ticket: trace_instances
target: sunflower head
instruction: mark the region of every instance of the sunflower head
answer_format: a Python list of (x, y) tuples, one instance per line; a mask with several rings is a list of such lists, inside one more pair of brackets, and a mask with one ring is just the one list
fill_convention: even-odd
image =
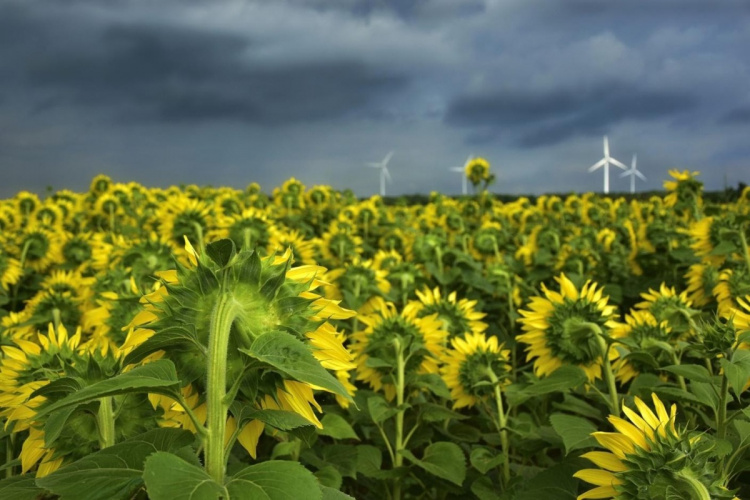
[(691, 324), (692, 320), (699, 312), (692, 308), (692, 303), (688, 296), (687, 290), (677, 293), (674, 287), (667, 287), (665, 283), (662, 283), (658, 291), (651, 289), (647, 292), (641, 293), (641, 297), (645, 300), (635, 305), (636, 309), (647, 311), (651, 313), (658, 322), (667, 322), (674, 333), (678, 336), (687, 336), (691, 334)]
[(700, 173), (696, 171), (692, 172), (688, 170), (680, 171), (676, 169), (670, 169), (669, 174), (674, 180), (664, 181), (664, 187), (669, 192), (664, 199), (664, 203), (667, 207), (671, 207), (679, 213), (690, 208), (694, 208), (702, 206), (703, 183), (695, 179)]
[(593, 435), (600, 445), (609, 451), (594, 451), (582, 455), (600, 468), (579, 470), (574, 476), (596, 486), (578, 497), (578, 500), (603, 498), (644, 499), (642, 500), (675, 498), (692, 499), (731, 499), (735, 496), (724, 487), (728, 479), (719, 474), (717, 453), (714, 444), (706, 440), (677, 429), (675, 423), (677, 407), (673, 404), (669, 412), (657, 396), (652, 394), (654, 410), (636, 396), (635, 402), (638, 412), (622, 406), (628, 420), (610, 415), (609, 421), (617, 432), (594, 432)]
[(459, 300), (455, 291), (450, 293), (447, 297), (443, 297), (438, 287), (432, 290), (428, 289), (421, 291), (415, 291), (419, 301), (411, 301), (407, 304), (405, 309), (414, 309), (418, 317), (423, 317), (435, 314), (442, 323), (442, 329), (448, 332), (450, 338), (461, 336), (468, 333), (481, 334), (487, 329), (488, 325), (481, 320), (487, 315), (476, 309), (477, 301), (471, 301), (465, 298)]
[(493, 379), (492, 374), (502, 385), (509, 380), (510, 368), (509, 359), (510, 351), (503, 348), (503, 344), (498, 344), (497, 337), (492, 336), (488, 338), (482, 333), (470, 333), (463, 337), (456, 337), (451, 340), (451, 349), (447, 350), (444, 356), (444, 364), (441, 368), (441, 376), (451, 391), (451, 396), (453, 400), (453, 408), (472, 407), (480, 401), (484, 401), (492, 395), (494, 388), (492, 383)]
[(680, 334), (674, 333), (668, 321), (658, 321), (656, 317), (648, 311), (640, 310), (634, 310), (629, 314), (625, 315), (625, 322), (621, 324), (612, 331), (611, 336), (619, 340), (618, 349), (623, 349), (627, 352), (620, 352), (621, 356), (613, 365), (617, 379), (623, 383), (627, 383), (640, 373), (654, 372), (655, 366), (665, 366), (673, 363), (673, 354), (669, 351), (675, 348)]
[(468, 162), (465, 167), (465, 174), (468, 180), (474, 184), (475, 186), (489, 178), (490, 164), (485, 158), (477, 157)]
[[(608, 298), (603, 295), (603, 291), (594, 283), (586, 282), (580, 290), (562, 273), (556, 280), (560, 287), (560, 292), (554, 291), (542, 285), (543, 296), (532, 297), (527, 309), (518, 311), (523, 317), (518, 320), (523, 326), (524, 333), (516, 338), (521, 342), (527, 344), (528, 360), (534, 359), (534, 371), (539, 376), (546, 376), (565, 364), (577, 365), (585, 371), (590, 381), (601, 377), (602, 350), (600, 337), (617, 326), (614, 306), (608, 304)], [(612, 359), (613, 355), (612, 350), (608, 354)]]
[(688, 299), (697, 307), (703, 307), (709, 304), (714, 300), (713, 293), (713, 289), (718, 283), (720, 270), (717, 266), (706, 263), (698, 263), (690, 266), (685, 276), (687, 283), (687, 287)]

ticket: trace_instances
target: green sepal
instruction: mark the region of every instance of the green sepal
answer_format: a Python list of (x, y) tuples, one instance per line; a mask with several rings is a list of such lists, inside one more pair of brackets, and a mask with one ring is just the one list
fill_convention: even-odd
[(217, 265), (222, 268), (226, 267), (231, 261), (236, 254), (236, 248), (234, 242), (230, 239), (226, 238), (212, 242), (206, 245), (205, 252), (208, 257)]

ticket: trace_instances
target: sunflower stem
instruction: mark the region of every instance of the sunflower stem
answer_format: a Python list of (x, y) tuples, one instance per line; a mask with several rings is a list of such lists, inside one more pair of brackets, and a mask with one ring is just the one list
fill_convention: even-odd
[(103, 397), (99, 399), (99, 410), (97, 414), (97, 423), (99, 431), (100, 447), (102, 449), (115, 445), (115, 421), (112, 407), (113, 403), (112, 397)]
[(688, 468), (676, 473), (677, 479), (683, 484), (687, 486), (694, 495), (691, 495), (689, 500), (711, 500), (710, 495), (705, 485), (700, 482)]
[(600, 349), (603, 362), (604, 377), (608, 387), (610, 399), (611, 413), (619, 418), (620, 414), (619, 402), (615, 379), (609, 357), (609, 348), (602, 334), (597, 334), (595, 337)]
[(507, 425), (507, 414), (505, 413), (499, 379), (490, 367), (486, 367), (485, 373), (490, 379), (493, 385), (496, 405), (498, 414), (498, 419), (497, 423), (500, 434), (502, 452), (505, 458), (503, 465), (502, 484), (505, 489), (510, 481), (510, 453), (508, 435), (506, 427)]
[(206, 397), (207, 413), (207, 428), (205, 448), (205, 465), (207, 473), (219, 484), (223, 484), (226, 465), (224, 451), (224, 440), (226, 429), (227, 413), (230, 403), (225, 401), (227, 368), (227, 354), (231, 327), (236, 315), (234, 297), (229, 293), (224, 292), (219, 297), (213, 309), (210, 324), (207, 369), (207, 393)]
[(745, 236), (745, 232), (744, 227), (740, 227), (739, 234), (746, 266), (746, 270), (750, 271), (750, 250), (748, 246), (747, 240)]
[(198, 249), (202, 254), (205, 250), (204, 245), (204, 237), (203, 230), (202, 226), (198, 223), (196, 222), (192, 222), (193, 226), (196, 232), (198, 239)]
[[(395, 338), (393, 342), (396, 352), (396, 359), (397, 363), (396, 370), (396, 394), (397, 402), (396, 427), (394, 457), (394, 468), (400, 468), (403, 464), (403, 456), (401, 452), (404, 448), (404, 417), (405, 411), (403, 408), (405, 397), (405, 369), (406, 361), (404, 355), (404, 348), (399, 338)], [(396, 478), (392, 495), (394, 500), (400, 500), (401, 496), (401, 480)]]
[(728, 379), (725, 373), (722, 377), (722, 381), (719, 396), (719, 403), (717, 415), (717, 439), (725, 439), (726, 435), (727, 419), (727, 407), (728, 385)]
[[(685, 380), (683, 376), (679, 375), (677, 376), (680, 387), (683, 391), (687, 392), (687, 388)], [(680, 360), (676, 353), (673, 351), (671, 351), (672, 358), (675, 365), (681, 365)]]

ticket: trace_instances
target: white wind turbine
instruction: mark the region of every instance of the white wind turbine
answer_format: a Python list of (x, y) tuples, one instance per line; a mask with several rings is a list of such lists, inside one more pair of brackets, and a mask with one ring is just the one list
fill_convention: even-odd
[(627, 170), (627, 171), (620, 174), (620, 177), (630, 176), (630, 194), (635, 193), (635, 177), (637, 176), (644, 181), (646, 181), (646, 177), (636, 168), (637, 156), (635, 153), (633, 156), (631, 169)]
[(384, 197), (386, 193), (385, 187), (386, 179), (388, 182), (392, 182), (391, 177), (387, 169), (387, 165), (395, 151), (390, 151), (386, 156), (381, 162), (371, 162), (367, 164), (369, 166), (373, 168), (380, 168), (380, 195)]
[(462, 194), (467, 196), (468, 192), (468, 179), (466, 175), (466, 167), (474, 157), (471, 153), (467, 158), (467, 159), (463, 166), (450, 167), (450, 171), (457, 172), (462, 172)]
[(604, 166), (604, 192), (605, 194), (609, 193), (609, 167), (610, 163), (624, 170), (627, 170), (627, 166), (614, 158), (610, 157), (608, 139), (605, 135), (603, 140), (604, 148), (604, 158), (599, 161), (590, 167), (587, 171), (592, 172), (601, 167)]

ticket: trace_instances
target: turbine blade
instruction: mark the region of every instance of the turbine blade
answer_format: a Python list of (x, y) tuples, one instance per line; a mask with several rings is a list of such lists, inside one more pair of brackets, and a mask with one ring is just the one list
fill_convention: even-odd
[(392, 151), (388, 153), (382, 162), (383, 166), (387, 165), (394, 153), (394, 151)]
[(621, 173), (619, 177), (622, 178), (626, 177), (627, 176), (632, 176), (633, 174), (633, 170), (628, 170), (628, 171)]
[(385, 167), (383, 167), (383, 173), (385, 177), (388, 182), (392, 182), (392, 180), (389, 172), (387, 168)]
[(632, 160), (631, 165), (634, 170), (636, 169), (637, 158), (637, 154), (634, 154)]
[(366, 164), (366, 165), (373, 168), (382, 168), (382, 165), (379, 163), (374, 162), (370, 162)]
[(610, 163), (624, 170), (629, 170), (627, 169), (629, 168), (619, 161), (615, 159), (610, 157), (609, 162), (610, 160)]
[(637, 170), (633, 170), (634, 174), (644, 181), (646, 181), (647, 180), (645, 176), (639, 171)]
[(597, 169), (603, 166), (606, 162), (606, 158), (604, 158), (593, 165), (587, 170), (590, 172), (592, 172)]
[(603, 139), (604, 151), (604, 153), (605, 157), (609, 157), (609, 148), (608, 137), (605, 135)]

